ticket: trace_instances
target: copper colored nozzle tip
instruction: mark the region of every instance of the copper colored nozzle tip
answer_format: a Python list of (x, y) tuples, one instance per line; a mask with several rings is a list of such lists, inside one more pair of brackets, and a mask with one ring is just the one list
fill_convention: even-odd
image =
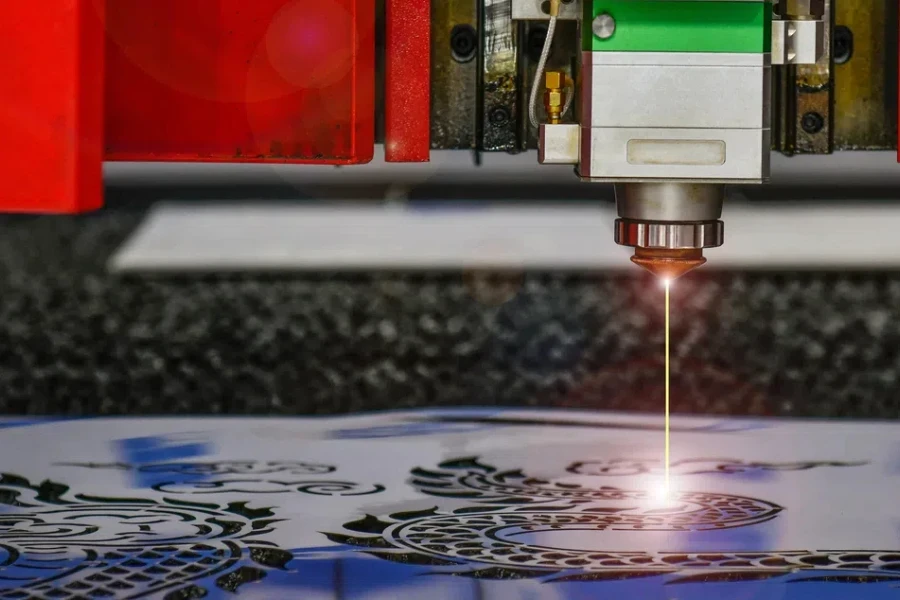
[(701, 249), (676, 250), (636, 248), (631, 261), (660, 278), (672, 281), (692, 270), (705, 264), (706, 260)]

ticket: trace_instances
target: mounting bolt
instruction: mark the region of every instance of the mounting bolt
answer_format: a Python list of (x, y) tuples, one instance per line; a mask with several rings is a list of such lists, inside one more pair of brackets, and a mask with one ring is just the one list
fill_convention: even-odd
[(606, 40), (610, 38), (614, 35), (616, 28), (616, 20), (608, 13), (601, 13), (594, 18), (592, 24), (592, 31), (595, 36), (602, 40)]
[(817, 134), (825, 127), (825, 120), (823, 116), (817, 112), (808, 112), (801, 117), (801, 126), (804, 131), (809, 134)]
[(461, 24), (453, 27), (450, 38), (451, 54), (454, 60), (461, 63), (470, 62), (475, 56), (478, 46), (478, 38), (476, 30), (470, 25), (465, 24)]
[(489, 113), (488, 117), (491, 124), (497, 126), (502, 126), (509, 122), (510, 118), (510, 114), (506, 107), (494, 107)]
[(852, 58), (854, 46), (853, 32), (846, 26), (836, 26), (834, 31), (833, 42), (833, 50), (834, 62), (837, 64), (845, 64)]

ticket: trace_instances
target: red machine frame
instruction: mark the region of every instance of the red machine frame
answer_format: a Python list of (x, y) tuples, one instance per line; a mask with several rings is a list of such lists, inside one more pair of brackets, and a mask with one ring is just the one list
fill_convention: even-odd
[[(102, 161), (271, 162), (305, 164), (361, 164), (373, 159), (375, 119), (375, 0), (42, 0), (38, 2), (11, 2), (0, 22), (0, 73), (0, 130), (6, 134), (6, 143), (0, 146), (0, 169), (9, 184), (0, 198), (0, 210), (11, 212), (82, 212), (102, 205)], [(428, 161), (430, 144), (430, 0), (386, 0), (385, 97), (385, 159), (400, 162)]]

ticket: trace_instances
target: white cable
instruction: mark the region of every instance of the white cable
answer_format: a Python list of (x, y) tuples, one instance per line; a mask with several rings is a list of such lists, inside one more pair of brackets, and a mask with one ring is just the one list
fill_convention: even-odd
[[(531, 123), (536, 129), (539, 125), (536, 112), (536, 106), (537, 98), (552, 45), (556, 25), (557, 17), (551, 17), (540, 59), (537, 68), (530, 96), (529, 105), (529, 117)], [(574, 100), (575, 92), (574, 85), (567, 85), (566, 88), (569, 92), (561, 116), (565, 116), (570, 110)]]
[(536, 128), (540, 126), (536, 114), (536, 104), (537, 98), (543, 79), (547, 60), (548, 60), (556, 27), (557, 17), (551, 16), (542, 52), (537, 68), (531, 91), (529, 103), (529, 116), (531, 125)]
[(568, 93), (566, 101), (561, 116), (565, 116), (570, 109), (573, 103), (575, 95), (575, 88), (574, 83), (566, 86)]

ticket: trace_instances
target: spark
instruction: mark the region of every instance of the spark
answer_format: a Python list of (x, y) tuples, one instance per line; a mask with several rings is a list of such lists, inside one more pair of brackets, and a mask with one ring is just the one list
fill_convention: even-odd
[(663, 507), (668, 505), (670, 501), (670, 491), (666, 482), (660, 481), (654, 481), (649, 487), (649, 492), (648, 496), (650, 505), (654, 507)]
[(671, 279), (664, 280), (665, 290), (665, 428), (665, 442), (664, 459), (665, 463), (664, 480), (664, 488), (667, 492), (670, 488), (670, 377), (670, 295)]

